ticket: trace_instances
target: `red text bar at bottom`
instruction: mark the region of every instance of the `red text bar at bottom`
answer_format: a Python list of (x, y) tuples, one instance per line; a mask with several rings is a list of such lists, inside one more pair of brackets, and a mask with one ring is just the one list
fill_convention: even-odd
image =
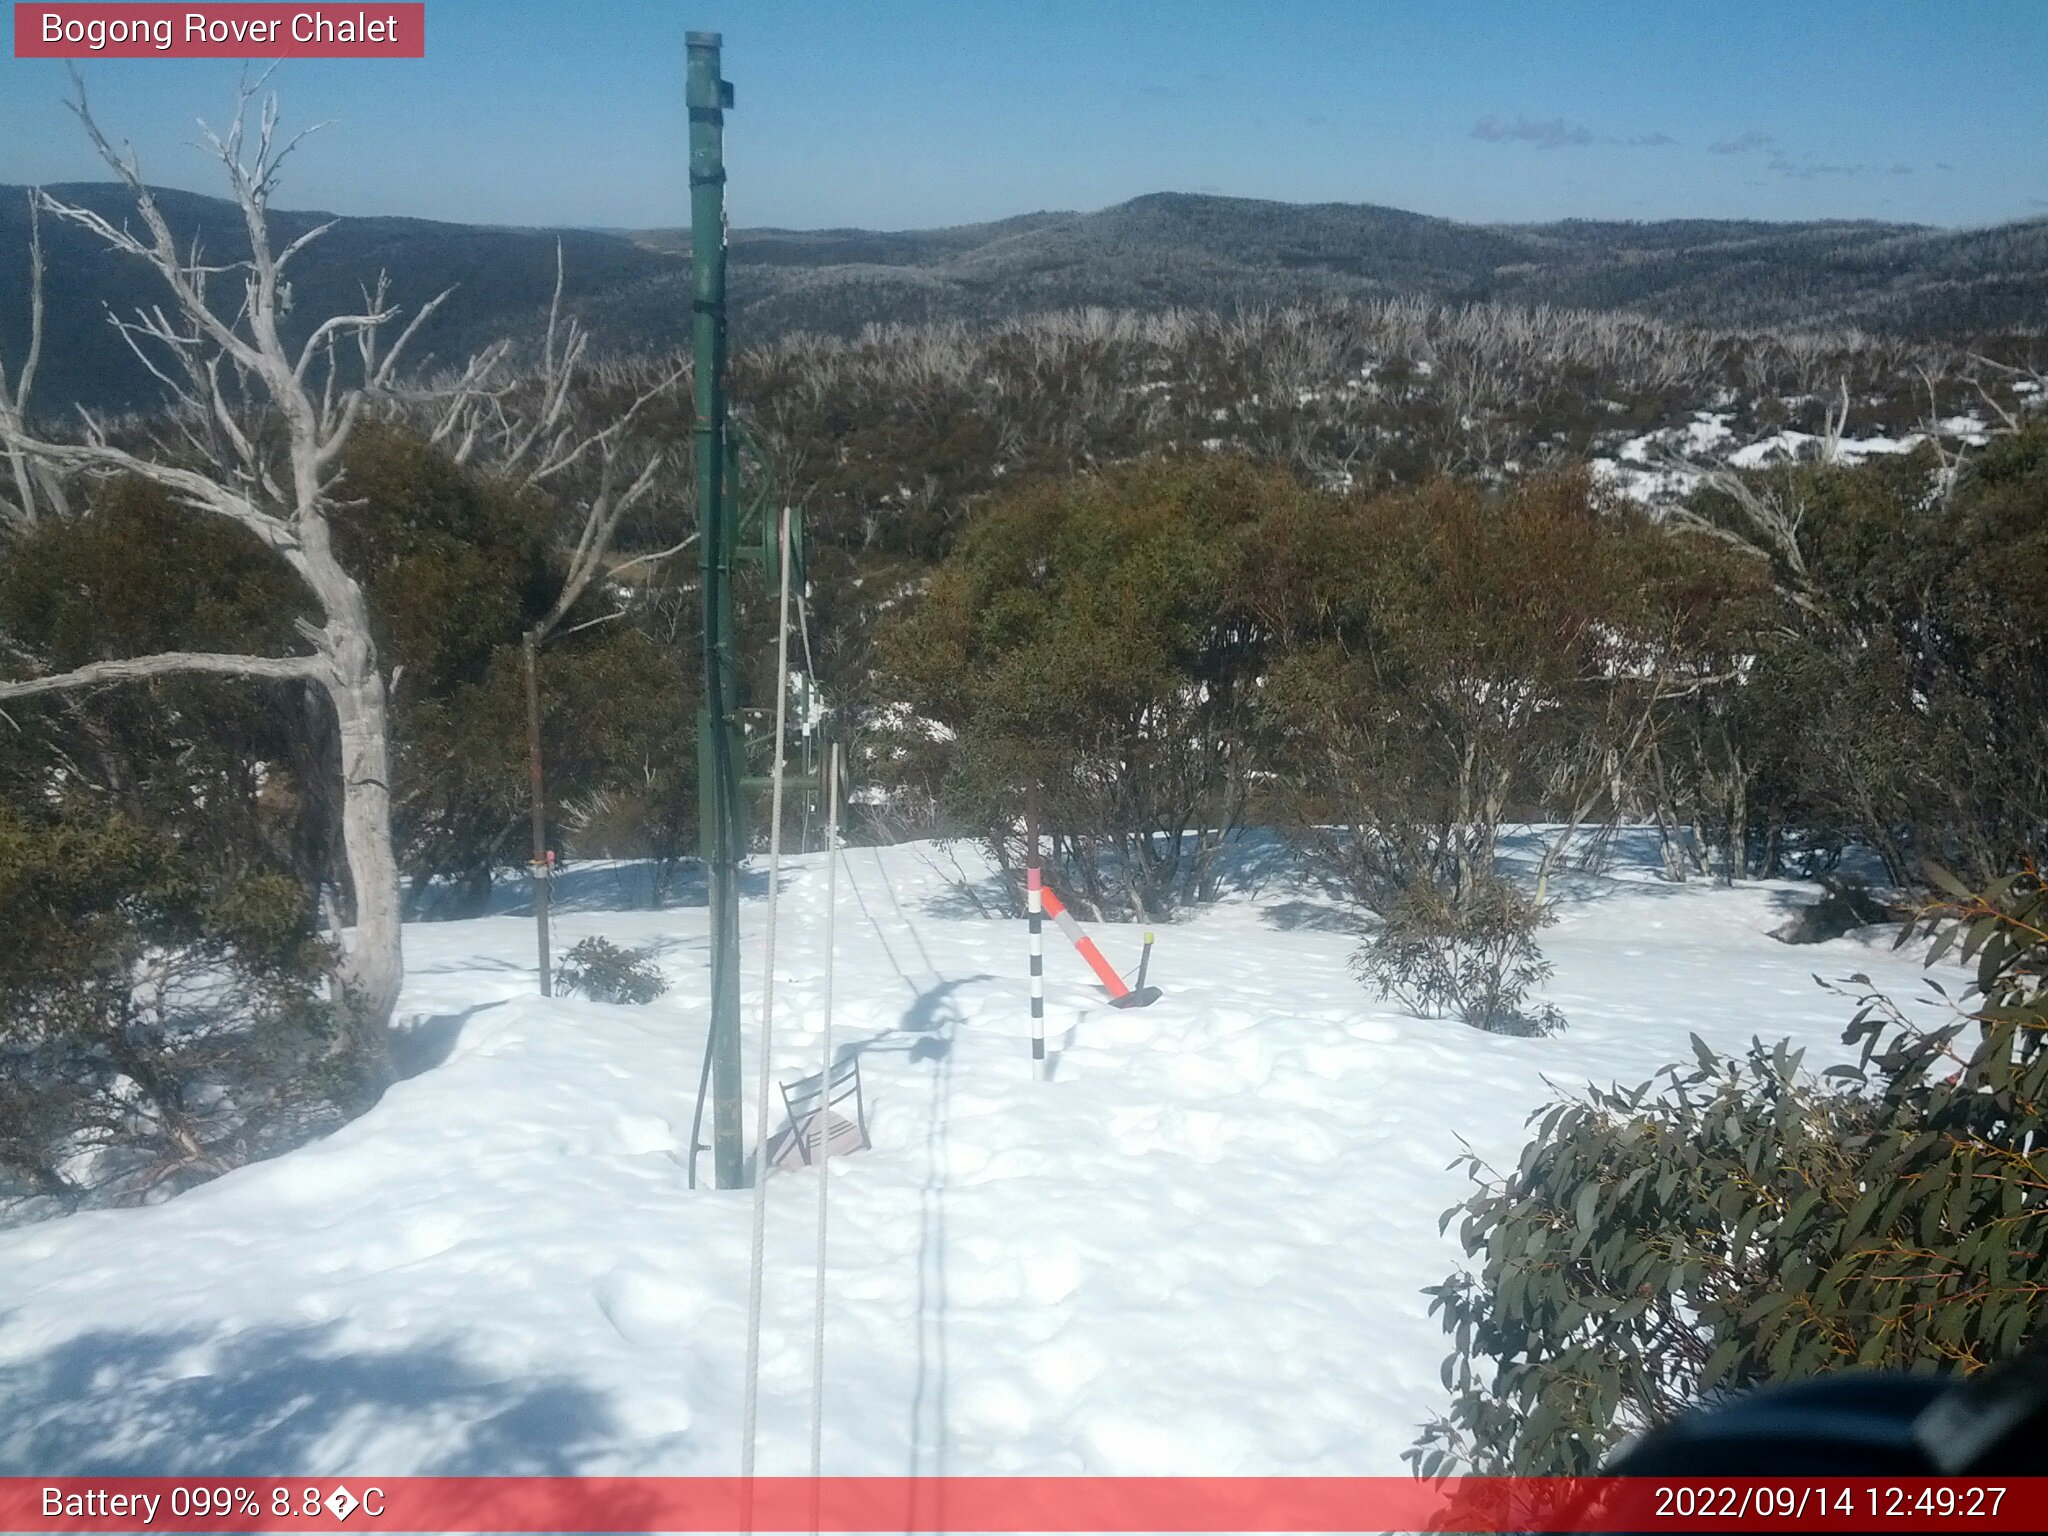
[(337, 1478), (0, 1478), (0, 1532), (168, 1532), (350, 1531), (393, 1532), (1201, 1532), (1649, 1532), (2048, 1531), (2048, 1478), (1450, 1479), (1428, 1482), (1402, 1477), (766, 1477), (762, 1478), (362, 1477)]

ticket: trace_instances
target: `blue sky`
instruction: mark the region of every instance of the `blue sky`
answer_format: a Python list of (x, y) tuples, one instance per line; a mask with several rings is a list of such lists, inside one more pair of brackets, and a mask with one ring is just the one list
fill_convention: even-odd
[[(1865, 216), (1959, 226), (2048, 213), (2048, 5), (2038, 0), (1626, 3), (1405, 0), (855, 0), (429, 0), (425, 61), (293, 61), (274, 77), (288, 120), (330, 122), (293, 163), (280, 204), (509, 224), (658, 225), (686, 220), (681, 38), (686, 28), (723, 31), (738, 108), (728, 119), (731, 217), (740, 225), (926, 227), (1045, 209), (1094, 209), (1153, 190), (1205, 191), (1297, 201), (1375, 202), (1462, 219)], [(153, 180), (212, 192), (191, 125), (222, 112), (237, 66), (216, 61), (103, 61), (84, 66), (105, 126), (136, 143)], [(0, 182), (95, 177), (53, 61), (0, 59)]]

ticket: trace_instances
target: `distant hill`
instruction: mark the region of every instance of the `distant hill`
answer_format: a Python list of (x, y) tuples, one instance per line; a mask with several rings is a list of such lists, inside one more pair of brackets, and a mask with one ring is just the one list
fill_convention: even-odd
[[(1369, 205), (1309, 205), (1158, 193), (1094, 213), (1036, 213), (991, 223), (921, 231), (738, 229), (730, 246), (734, 343), (743, 346), (804, 329), (847, 335), (872, 322), (984, 321), (1068, 306), (1233, 308), (1319, 299), (1397, 296), (1634, 311), (1672, 321), (1730, 327), (1855, 327), (1923, 335), (2048, 325), (2048, 219), (1963, 231), (1870, 222), (1679, 221), (1474, 225)], [(302, 324), (350, 302), (381, 267), (392, 272), (395, 299), (409, 307), (454, 283), (459, 291), (421, 341), (438, 358), (452, 362), (497, 336), (532, 337), (544, 319), (558, 239), (565, 248), (569, 297), (603, 346), (622, 351), (680, 345), (688, 338), (688, 231), (603, 232), (508, 229), (389, 218), (345, 219), (304, 257), (295, 288), (295, 316)], [(49, 335), (39, 396), (44, 410), (78, 401), (114, 408), (147, 403), (155, 389), (103, 317), (155, 295), (137, 262), (105, 251), (76, 229), (47, 220)], [(0, 356), (18, 359), (25, 331), (26, 219), (23, 189), (0, 187)], [(226, 202), (168, 191), (160, 199), (173, 224), (224, 257), (238, 249), (240, 223)], [(126, 208), (118, 187), (96, 184), (50, 189), (117, 218)], [(277, 213), (278, 231), (288, 238), (326, 215)]]
[[(414, 342), (414, 357), (456, 363), (500, 335), (532, 333), (543, 324), (555, 276), (556, 241), (563, 242), (566, 295), (577, 301), (626, 288), (674, 265), (674, 260), (621, 237), (570, 231), (521, 230), (380, 217), (344, 219), (292, 264), (292, 315), (300, 338), (325, 315), (361, 309), (364, 288), (388, 270), (392, 300), (410, 311), (452, 284), (458, 290)], [(106, 319), (109, 309), (124, 313), (164, 299), (163, 285), (139, 258), (116, 252), (73, 224), (44, 215), (41, 223), (46, 265), (46, 338), (35, 394), (42, 414), (80, 404), (117, 410), (152, 403), (161, 392)], [(25, 188), (0, 186), (0, 353), (13, 373), (26, 341), (29, 219)], [(248, 251), (239, 213), (228, 201), (161, 189), (154, 194), (173, 229), (215, 259), (232, 260)], [(116, 184), (52, 185), (50, 194), (135, 227), (133, 204)], [(332, 215), (273, 211), (273, 236), (279, 245)]]

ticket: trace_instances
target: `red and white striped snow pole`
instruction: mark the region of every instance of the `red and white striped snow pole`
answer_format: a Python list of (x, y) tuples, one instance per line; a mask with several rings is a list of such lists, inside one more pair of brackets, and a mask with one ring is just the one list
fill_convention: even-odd
[(1088, 937), (1050, 888), (1040, 885), (1044, 909), (1053, 919), (1109, 991), (1112, 1003), (1131, 995), (1131, 989), (1101, 953), (1093, 940)]
[(1111, 1006), (1125, 1009), (1149, 1006), (1163, 995), (1158, 987), (1144, 985), (1154, 936), (1147, 932), (1136, 991), (1126, 984), (1043, 879), (1039, 847), (1038, 786), (1030, 785), (1026, 798), (1026, 852), (1027, 908), (1030, 942), (1030, 998), (1034, 1075), (1044, 1079), (1047, 1069), (1044, 1039), (1044, 1001), (1042, 916), (1049, 913), (1108, 990)]
[(1030, 1000), (1033, 1070), (1035, 1077), (1043, 1078), (1046, 1073), (1044, 1026), (1042, 919), (1042, 877), (1039, 856), (1038, 820), (1038, 788), (1034, 782), (1027, 793), (1026, 812), (1027, 858), (1027, 903), (1030, 943)]
[[(1135, 990), (1125, 982), (1058, 899), (1054, 891), (1039, 878), (1033, 867), (1033, 894), (1034, 949), (1037, 944), (1036, 916), (1039, 904), (1050, 914), (1108, 990), (1110, 1006), (1121, 1009), (1144, 1008), (1159, 1000), (1163, 994), (1158, 987), (1144, 984), (1154, 936), (1148, 932), (1140, 965), (1138, 985)], [(1034, 992), (1034, 1009), (1040, 1005)]]
[(1044, 893), (1040, 868), (1035, 863), (1027, 868), (1027, 901), (1030, 939), (1030, 1008), (1032, 1032), (1032, 1054), (1035, 1071), (1042, 1072), (1045, 1059), (1042, 918)]

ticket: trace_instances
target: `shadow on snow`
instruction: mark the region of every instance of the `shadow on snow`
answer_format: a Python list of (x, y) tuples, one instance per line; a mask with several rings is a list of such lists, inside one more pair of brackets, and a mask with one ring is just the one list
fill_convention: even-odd
[(333, 1324), (255, 1328), (221, 1341), (200, 1328), (177, 1331), (99, 1330), (78, 1335), (32, 1357), (0, 1365), (0, 1400), (7, 1408), (0, 1434), (0, 1474), (45, 1476), (185, 1474), (271, 1476), (389, 1470), (345, 1464), (370, 1437), (384, 1447), (410, 1439), (442, 1446), (407, 1471), (453, 1475), (509, 1474), (566, 1475), (619, 1436), (620, 1428), (599, 1394), (565, 1376), (487, 1376), (445, 1344), (378, 1352), (336, 1343)]

